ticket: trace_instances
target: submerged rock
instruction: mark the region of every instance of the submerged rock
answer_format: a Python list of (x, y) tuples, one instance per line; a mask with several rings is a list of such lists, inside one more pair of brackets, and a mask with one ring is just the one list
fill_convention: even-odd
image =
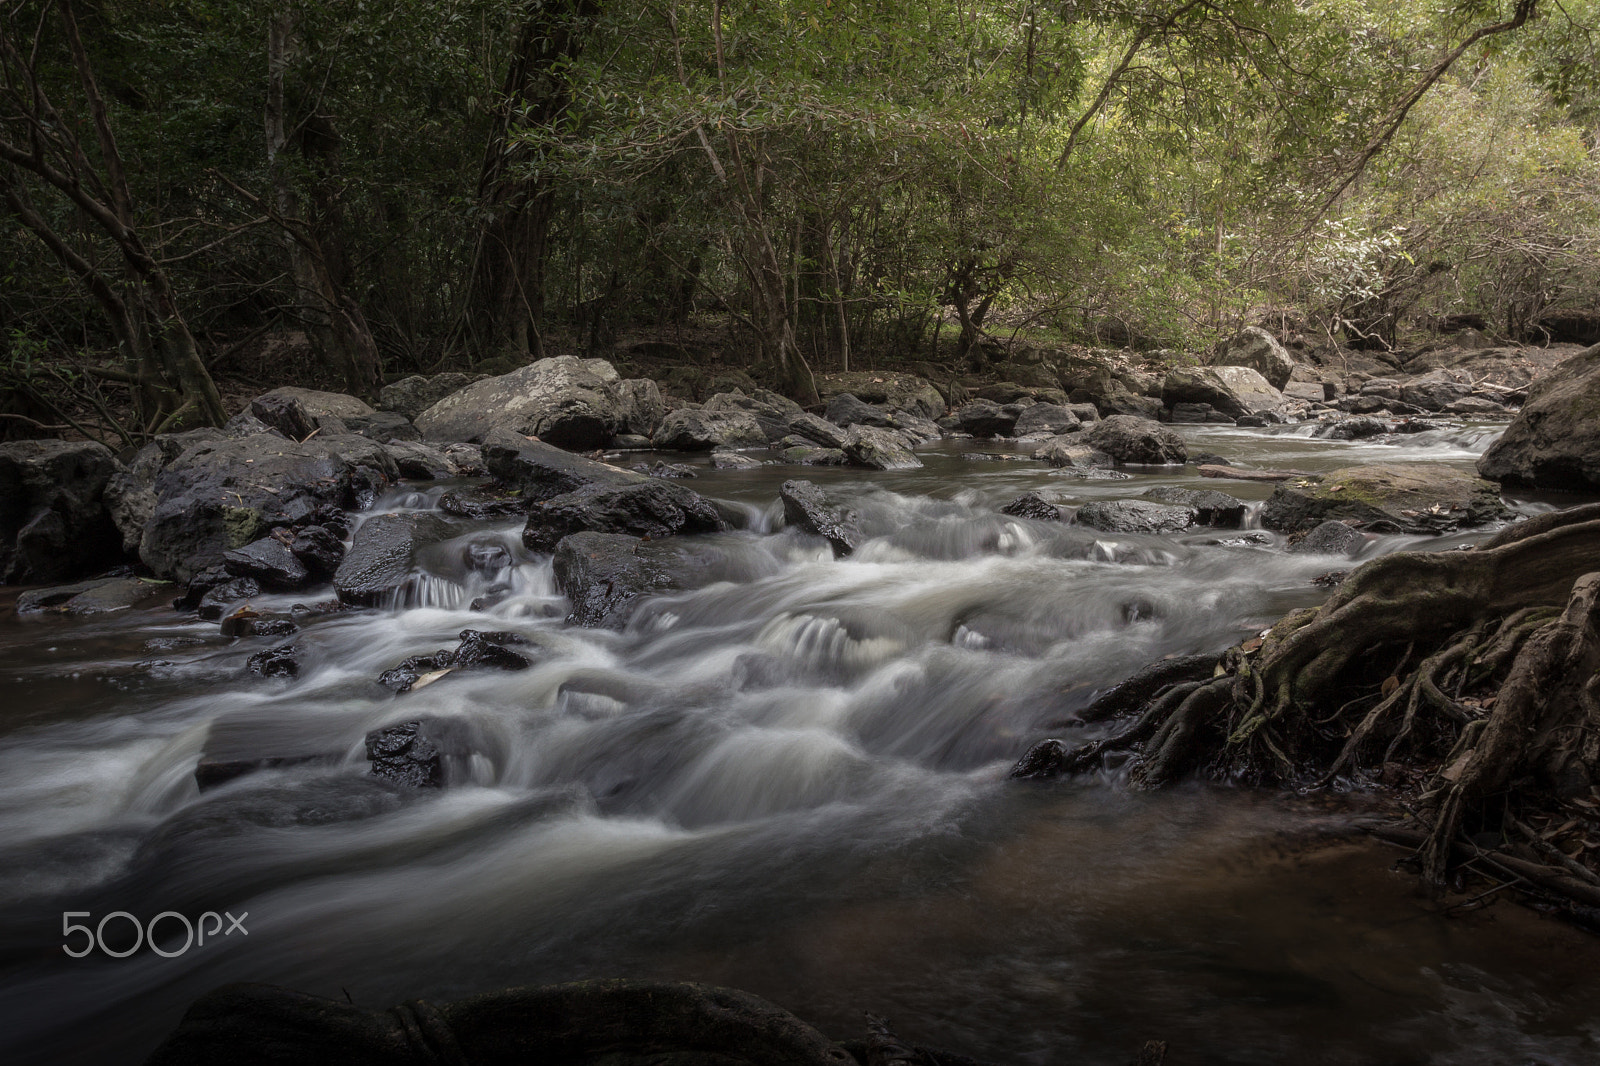
[(1308, 531), (1329, 519), (1353, 519), (1374, 532), (1435, 534), (1484, 524), (1510, 516), (1493, 484), (1449, 467), (1433, 464), (1376, 464), (1339, 469), (1321, 476), (1319, 480), (1300, 478), (1280, 483), (1262, 509), (1261, 519), (1263, 527), (1289, 533)]
[(440, 788), (445, 784), (444, 759), (435, 735), (442, 731), (438, 720), (430, 719), (401, 723), (373, 731), (366, 736), (365, 749), (373, 776), (410, 788)]
[(247, 664), (250, 671), (264, 677), (297, 677), (302, 667), (299, 660), (300, 648), (294, 644), (285, 644), (256, 654), (250, 657)]
[(1318, 524), (1289, 548), (1289, 552), (1305, 554), (1321, 554), (1348, 556), (1367, 540), (1365, 536), (1346, 522), (1334, 519), (1329, 519)]
[(825, 538), (832, 547), (836, 558), (850, 555), (865, 539), (857, 525), (855, 515), (837, 505), (814, 483), (804, 480), (789, 480), (779, 488), (786, 521), (789, 526)]

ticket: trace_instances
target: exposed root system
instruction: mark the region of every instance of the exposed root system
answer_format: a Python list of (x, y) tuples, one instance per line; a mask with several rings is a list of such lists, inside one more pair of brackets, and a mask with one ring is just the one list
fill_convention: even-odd
[(1261, 636), (1232, 647), (1219, 658), (1172, 660), (1148, 668), (1083, 712), (1084, 720), (1127, 719), (1128, 726), (1077, 748), (1054, 739), (1037, 745), (1016, 765), (1014, 777), (1045, 777), (1097, 769), (1110, 752), (1133, 753), (1132, 784), (1155, 789), (1195, 772), (1214, 779), (1305, 788), (1358, 786), (1376, 781), (1401, 788), (1417, 827), (1402, 831), (1428, 880), (1447, 885), (1465, 860), (1485, 864), (1588, 912), (1600, 906), (1600, 878), (1589, 842), (1600, 837), (1600, 535), (1600, 504), (1553, 512), (1512, 527), (1477, 549), (1437, 553), (1397, 553), (1355, 569), (1323, 607), (1293, 612)]

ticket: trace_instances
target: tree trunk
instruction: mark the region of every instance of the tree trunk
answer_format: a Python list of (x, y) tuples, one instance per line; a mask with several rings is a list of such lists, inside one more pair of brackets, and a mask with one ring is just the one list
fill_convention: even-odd
[(533, 5), (521, 26), (496, 113), (497, 123), (485, 151), (478, 184), (478, 199), (485, 220), (477, 240), (465, 326), (468, 339), (479, 353), (541, 357), (550, 225), (555, 211), (557, 188), (549, 175), (519, 173), (534, 162), (530, 152), (516, 142), (520, 129), (548, 126), (558, 119), (569, 105), (569, 93), (560, 67), (580, 55), (587, 41), (589, 27), (599, 10), (599, 0), (554, 0)]

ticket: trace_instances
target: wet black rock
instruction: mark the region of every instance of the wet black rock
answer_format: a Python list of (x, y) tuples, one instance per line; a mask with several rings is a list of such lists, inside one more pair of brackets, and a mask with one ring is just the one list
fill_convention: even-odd
[(1195, 523), (1197, 513), (1194, 508), (1183, 506), (1168, 506), (1137, 500), (1118, 500), (1114, 501), (1093, 501), (1080, 507), (1074, 517), (1074, 524), (1114, 533), (1167, 533), (1180, 531)]
[(376, 411), (370, 415), (354, 416), (343, 420), (348, 431), (387, 444), (399, 442), (404, 443), (421, 442), (421, 433), (406, 416), (394, 411)]
[(1238, 529), (1244, 525), (1248, 509), (1247, 504), (1243, 501), (1219, 491), (1204, 489), (1193, 489), (1165, 486), (1148, 490), (1144, 496), (1162, 503), (1194, 508), (1197, 513), (1196, 524), (1220, 528)]
[(325, 525), (307, 525), (297, 529), (289, 546), (290, 551), (313, 578), (328, 578), (336, 571), (345, 554), (345, 550), (341, 535)]
[(299, 646), (292, 644), (285, 644), (256, 654), (250, 657), (247, 664), (250, 671), (264, 677), (293, 677), (298, 676), (301, 666), (299, 659), (300, 651)]
[(411, 788), (441, 788), (444, 783), (444, 764), (440, 747), (436, 741), (437, 723), (433, 720), (419, 720), (390, 726), (369, 733), (365, 740), (365, 749), (374, 776)]
[(1000, 509), (1002, 514), (1041, 521), (1051, 521), (1058, 522), (1062, 520), (1062, 515), (1059, 507), (1046, 501), (1036, 493), (1030, 492), (1017, 497)]
[(196, 611), (201, 620), (218, 621), (237, 604), (259, 596), (262, 590), (257, 582), (249, 578), (232, 578), (207, 587), (197, 602)]
[(156, 574), (184, 581), (202, 569), (221, 562), (224, 552), (250, 544), (275, 528), (306, 524), (327, 508), (361, 509), (399, 475), (393, 460), (379, 444), (360, 436), (320, 436), (298, 444), (267, 433), (238, 440), (204, 441), (187, 448), (157, 475), (154, 486), (157, 500), (141, 536), (140, 557)]
[(1001, 405), (989, 400), (979, 399), (963, 405), (954, 412), (962, 431), (977, 437), (1012, 436), (1018, 421), (1026, 409), (1023, 405), (1012, 403)]
[(275, 591), (294, 591), (311, 581), (310, 571), (292, 551), (284, 536), (268, 535), (239, 548), (226, 551), (223, 556), (223, 566), (231, 576), (254, 579), (262, 588)]
[(443, 517), (424, 512), (378, 515), (365, 521), (356, 532), (349, 550), (334, 573), (334, 586), (342, 603), (363, 606), (377, 606), (390, 600), (407, 584), (417, 564), (417, 555), (423, 549), (453, 536), (459, 530)]
[(1363, 534), (1345, 522), (1334, 519), (1329, 519), (1318, 524), (1288, 550), (1295, 553), (1350, 556), (1366, 539)]
[(108, 507), (107, 486), (120, 466), (108, 448), (99, 443), (35, 440), (0, 443), (0, 584), (49, 583), (101, 572), (121, 557), (122, 540)]
[(450, 665), (459, 668), (488, 668), (506, 670), (522, 670), (530, 666), (530, 660), (525, 656), (511, 649), (508, 645), (527, 644), (526, 639), (513, 632), (495, 631), (489, 632), (467, 629), (459, 633), (460, 644), (453, 654)]
[(495, 428), (483, 441), (482, 454), (488, 473), (507, 489), (515, 490), (523, 499), (524, 514), (528, 503), (549, 499), (592, 485), (622, 485), (643, 483), (649, 480), (642, 475), (582, 457), (502, 428)]
[(850, 555), (865, 539), (857, 525), (855, 515), (836, 504), (814, 483), (804, 480), (789, 480), (780, 487), (786, 522), (790, 526), (821, 537), (829, 542), (836, 558)]
[(481, 535), (469, 540), (462, 548), (462, 563), (468, 570), (479, 573), (492, 575), (500, 572), (513, 565), (515, 561), (508, 546), (495, 536)]
[(674, 566), (676, 558), (669, 545), (642, 541), (634, 537), (609, 533), (582, 532), (565, 537), (556, 547), (552, 560), (556, 584), (573, 604), (567, 621), (584, 627), (622, 629), (642, 596), (682, 588)]
[(834, 426), (846, 428), (855, 425), (864, 425), (893, 428), (893, 413), (888, 407), (864, 402), (851, 393), (841, 393), (830, 399), (823, 418)]
[(424, 675), (453, 666), (454, 653), (447, 649), (428, 655), (419, 655), (408, 657), (395, 666), (379, 675), (377, 682), (397, 693), (409, 692)]
[(221, 636), (232, 638), (240, 638), (260, 636), (279, 637), (289, 636), (299, 630), (299, 625), (290, 617), (266, 614), (247, 608), (240, 608), (222, 619), (220, 629)]
[(521, 539), (530, 551), (551, 552), (562, 538), (577, 532), (617, 533), (650, 538), (721, 531), (727, 528), (716, 509), (696, 492), (675, 483), (641, 477), (637, 483), (621, 485), (594, 484), (536, 504), (531, 510)]
[(1374, 418), (1366, 417), (1357, 417), (1337, 421), (1317, 429), (1314, 434), (1317, 438), (1340, 440), (1356, 440), (1384, 434), (1389, 431), (1386, 423)]

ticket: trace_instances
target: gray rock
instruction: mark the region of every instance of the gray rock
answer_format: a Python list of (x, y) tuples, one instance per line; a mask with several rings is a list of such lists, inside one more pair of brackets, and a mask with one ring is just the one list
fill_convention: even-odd
[(139, 557), (155, 574), (183, 581), (207, 567), (220, 563), (224, 552), (256, 541), (273, 527), (297, 525), (325, 506), (359, 511), (399, 476), (393, 459), (377, 442), (358, 436), (315, 437), (299, 444), (268, 433), (237, 440), (203, 441), (188, 448), (159, 472), (153, 485), (157, 501), (141, 534)]
[(1000, 509), (1001, 514), (1041, 521), (1051, 521), (1058, 522), (1062, 520), (1061, 510), (1057, 505), (1047, 502), (1035, 492), (1028, 492), (1011, 501)]
[(923, 465), (901, 438), (892, 431), (877, 427), (857, 425), (849, 428), (843, 450), (852, 465), (881, 470), (889, 470), (919, 468)]
[(18, 596), (15, 608), (18, 614), (42, 613), (46, 612), (73, 615), (92, 615), (130, 608), (148, 602), (171, 587), (169, 583), (149, 581), (131, 577), (109, 577), (50, 588), (31, 590)]
[(1214, 365), (1246, 367), (1255, 370), (1275, 389), (1284, 391), (1297, 364), (1293, 358), (1271, 334), (1259, 327), (1247, 327), (1228, 341), (1214, 361)]
[(1047, 441), (1032, 453), (1032, 459), (1043, 461), (1054, 467), (1074, 467), (1079, 469), (1110, 468), (1114, 462), (1111, 456), (1085, 443), (1082, 433), (1055, 437)]
[(801, 412), (788, 419), (787, 427), (790, 433), (806, 439), (810, 442), (827, 448), (842, 449), (847, 439), (847, 433), (836, 424), (809, 413)]
[(223, 553), (223, 566), (231, 576), (253, 579), (263, 588), (275, 591), (293, 591), (309, 583), (311, 579), (310, 571), (291, 550), (289, 543), (275, 536), (266, 536), (243, 546)]
[(465, 476), (467, 472), (444, 449), (418, 441), (392, 440), (381, 445), (394, 461), (400, 476), (413, 479), (428, 480)]
[(893, 412), (887, 407), (868, 403), (849, 393), (842, 393), (831, 397), (824, 416), (827, 421), (839, 427), (848, 427), (854, 425), (869, 425), (893, 429)]
[(709, 451), (719, 447), (762, 447), (768, 443), (767, 433), (754, 415), (747, 411), (734, 409), (711, 411), (700, 408), (679, 408), (666, 415), (653, 440), (656, 447), (684, 451)]
[(1336, 421), (1320, 426), (1314, 431), (1314, 436), (1323, 439), (1354, 440), (1363, 439), (1387, 433), (1389, 429), (1386, 423), (1370, 417), (1356, 417)]
[(1343, 521), (1329, 519), (1315, 526), (1288, 550), (1293, 553), (1350, 556), (1366, 539), (1364, 535)]
[(100, 443), (35, 440), (0, 443), (0, 584), (19, 584), (61, 581), (104, 570), (121, 559), (122, 540), (107, 504), (106, 488), (120, 466), (110, 450)]
[(649, 439), (657, 432), (666, 414), (666, 407), (658, 386), (655, 381), (648, 379), (625, 379), (617, 383), (619, 402), (619, 435), (632, 435)]
[(1196, 512), (1195, 524), (1221, 528), (1242, 528), (1249, 508), (1244, 501), (1215, 490), (1182, 488), (1169, 486), (1164, 486), (1148, 490), (1144, 496), (1162, 503), (1193, 508)]
[(1477, 396), (1467, 396), (1449, 403), (1443, 409), (1444, 413), (1470, 417), (1497, 417), (1511, 414), (1510, 410), (1502, 404), (1493, 400)]
[(1240, 366), (1176, 367), (1165, 376), (1162, 388), (1162, 400), (1169, 407), (1182, 403), (1207, 404), (1231, 418), (1264, 410), (1277, 410), (1284, 404), (1283, 395), (1255, 370)]
[(240, 604), (261, 595), (261, 587), (251, 578), (234, 578), (212, 585), (200, 596), (196, 608), (198, 616), (203, 620), (216, 621), (231, 613)]
[(805, 413), (802, 408), (791, 400), (766, 390), (757, 390), (759, 396), (746, 396), (742, 392), (720, 393), (712, 396), (702, 406), (702, 411), (708, 414), (716, 414), (726, 412), (744, 412), (753, 417), (762, 430), (767, 442), (776, 442), (790, 432), (789, 423), (792, 418)]
[(334, 586), (341, 603), (362, 606), (379, 606), (394, 602), (402, 596), (419, 564), (419, 552), (454, 535), (460, 530), (444, 518), (425, 512), (378, 515), (368, 519), (356, 530), (350, 547), (334, 574)]
[(1117, 500), (1113, 501), (1093, 501), (1080, 507), (1072, 519), (1074, 524), (1114, 533), (1164, 533), (1181, 531), (1196, 522), (1197, 512), (1193, 508), (1181, 506), (1169, 506), (1137, 500)]
[(1600, 490), (1600, 343), (1562, 362), (1530, 386), (1527, 401), (1501, 437), (1480, 458), (1476, 467), (1482, 476), (1511, 485), (1561, 491), (1594, 493)]
[(543, 359), (501, 376), (479, 380), (433, 404), (414, 419), (425, 440), (482, 442), (496, 428), (534, 437), (560, 447), (586, 451), (603, 446), (618, 432), (637, 432), (636, 428), (624, 425), (625, 409), (638, 402), (632, 393), (625, 404), (620, 376), (606, 360), (561, 356)]
[(613, 486), (639, 483), (647, 479), (642, 475), (582, 457), (502, 428), (496, 428), (489, 433), (482, 446), (481, 453), (487, 473), (505, 487), (515, 491), (529, 502), (549, 499), (587, 486), (600, 484)]
[(717, 469), (754, 469), (766, 465), (764, 461), (737, 451), (721, 449), (716, 449), (711, 454), (711, 465)]
[(783, 449), (779, 454), (779, 461), (788, 464), (819, 466), (840, 466), (849, 464), (848, 458), (842, 449), (810, 446), (794, 446)]
[(1437, 369), (1412, 379), (1398, 389), (1398, 399), (1405, 404), (1427, 411), (1443, 411), (1451, 404), (1468, 397), (1473, 391), (1471, 375), (1459, 370)]
[[(249, 405), (248, 414), (266, 426), (292, 440), (299, 441), (306, 439), (319, 429), (318, 424), (299, 397), (287, 391), (273, 391), (254, 398)], [(246, 428), (239, 420), (243, 415), (230, 422), (225, 429), (235, 431)]]
[(412, 421), (434, 404), (469, 385), (480, 376), (456, 372), (446, 372), (430, 376), (412, 375), (383, 387), (379, 394), (377, 408), (381, 411), (397, 413), (407, 420)]
[(1012, 435), (1019, 437), (1026, 437), (1038, 435), (1053, 436), (1065, 433), (1081, 425), (1080, 420), (1072, 410), (1062, 405), (1046, 403), (1037, 403), (1027, 407), (1020, 413), (1013, 426)]
[(786, 522), (789, 526), (821, 537), (828, 541), (836, 558), (850, 555), (865, 539), (856, 523), (856, 516), (835, 503), (814, 483), (804, 480), (789, 480), (780, 487), (780, 495), (783, 505)]
[(1337, 469), (1316, 480), (1305, 478), (1280, 482), (1262, 509), (1261, 522), (1265, 528), (1290, 533), (1309, 531), (1327, 519), (1352, 519), (1374, 532), (1437, 534), (1480, 525), (1510, 516), (1494, 485), (1453, 468), (1434, 464), (1376, 464)]
[(313, 420), (325, 417), (341, 419), (373, 415), (374, 409), (364, 401), (347, 394), (291, 387), (282, 387), (263, 394), (256, 399), (265, 399), (269, 397), (284, 397), (298, 402)]
[(531, 551), (551, 553), (563, 538), (577, 532), (611, 533), (658, 539), (669, 536), (722, 531), (727, 527), (714, 507), (697, 493), (680, 484), (642, 477), (639, 483), (618, 486), (592, 485), (534, 504), (522, 534), (522, 542)]
[(873, 371), (856, 371), (816, 375), (816, 382), (819, 394), (826, 401), (842, 393), (849, 393), (863, 402), (929, 419), (939, 418), (945, 413), (947, 406), (945, 398), (931, 382), (915, 375)]
[(1125, 463), (1165, 465), (1181, 464), (1187, 461), (1187, 447), (1179, 435), (1151, 420), (1132, 416), (1118, 415), (1107, 418), (1088, 427), (1081, 435), (1081, 443), (1110, 455), (1115, 461)]
[(357, 416), (341, 420), (347, 431), (361, 435), (382, 443), (401, 442), (421, 442), (421, 434), (409, 420), (396, 412), (388, 411), (378, 411), (368, 416)]
[(1015, 403), (1002, 405), (986, 399), (976, 399), (955, 410), (955, 416), (962, 431), (977, 437), (1012, 436), (1019, 419), (1027, 408)]
[(616, 533), (582, 532), (565, 537), (557, 544), (552, 558), (556, 584), (573, 605), (567, 621), (582, 627), (623, 629), (642, 597), (683, 588), (678, 569), (678, 557), (670, 546)]

